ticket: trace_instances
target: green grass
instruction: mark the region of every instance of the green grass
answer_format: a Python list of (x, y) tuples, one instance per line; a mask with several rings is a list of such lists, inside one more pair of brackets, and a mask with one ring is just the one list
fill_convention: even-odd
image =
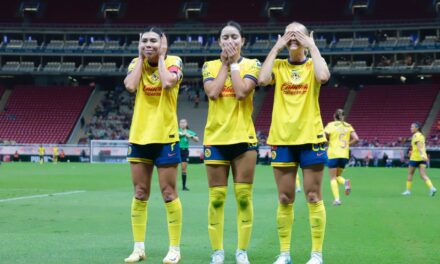
[[(3, 163), (0, 167), (0, 199), (81, 190), (86, 192), (76, 194), (0, 202), (0, 263), (123, 263), (123, 259), (131, 252), (132, 244), (130, 217), (130, 206), (132, 191), (129, 166), (125, 164), (110, 165), (106, 164), (11, 164)], [(329, 264), (336, 263), (440, 263), (440, 196), (428, 198), (428, 190), (419, 177), (415, 178), (412, 197), (404, 197), (400, 195), (405, 185), (406, 169), (364, 168), (348, 168), (343, 176), (352, 179), (353, 193), (348, 197), (344, 197), (341, 187), (343, 206), (333, 207), (327, 171), (323, 187), (324, 199), (327, 207), (327, 229), (324, 250), (325, 262)], [(184, 212), (184, 222), (182, 238), (182, 264), (208, 263), (211, 251), (207, 231), (207, 183), (204, 167), (200, 165), (189, 165), (189, 182), (190, 192), (180, 192)], [(279, 250), (275, 217), (277, 202), (276, 190), (271, 167), (267, 166), (258, 166), (255, 179), (254, 196), (255, 224), (249, 252), (251, 263), (272, 263)], [(156, 176), (152, 184), (152, 194), (149, 204), (146, 248), (147, 252), (147, 263), (160, 263), (167, 251), (168, 243), (164, 206), (161, 198)], [(304, 263), (308, 260), (310, 248), (310, 236), (307, 207), (305, 203), (304, 194), (300, 192), (295, 203), (295, 221), (292, 238), (293, 263)], [(235, 203), (231, 187), (228, 194), (225, 217), (225, 239), (226, 263), (235, 263), (234, 254), (236, 243)], [(440, 187), (440, 169), (429, 169), (428, 172), (434, 184)]]

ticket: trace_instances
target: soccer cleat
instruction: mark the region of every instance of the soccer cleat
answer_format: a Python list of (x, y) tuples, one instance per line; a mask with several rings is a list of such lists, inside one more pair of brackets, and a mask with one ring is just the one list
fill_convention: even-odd
[(435, 195), (437, 191), (438, 190), (434, 187), (433, 186), (430, 190), (430, 195), (431, 197), (435, 196)]
[(238, 248), (235, 255), (236, 259), (236, 264), (250, 264), (249, 260), (248, 259), (247, 252), (244, 250), (238, 250)]
[(322, 253), (317, 252), (313, 252), (312, 251), (311, 256), (310, 260), (305, 264), (323, 264)]
[(211, 260), (210, 264), (223, 264), (224, 262), (225, 257), (224, 254), (224, 250), (215, 250), (213, 254), (211, 256)]
[(291, 258), (289, 252), (282, 252), (278, 257), (277, 255), (277, 260), (272, 264), (292, 264)]
[(297, 193), (301, 192), (301, 188), (296, 188), (295, 192)]
[(181, 190), (185, 191), (189, 191), (190, 189), (186, 187), (185, 187)]
[(179, 248), (175, 247), (170, 247), (168, 252), (164, 259), (163, 260), (163, 264), (177, 264), (180, 260), (181, 259), (180, 252)]
[(132, 263), (140, 261), (146, 259), (145, 253), (144, 249), (140, 248), (134, 248), (134, 249), (130, 256), (124, 259), (125, 263)]
[(345, 195), (349, 196), (348, 195), (350, 194), (351, 190), (351, 183), (349, 179), (346, 179), (344, 183), (345, 189)]
[(403, 192), (402, 195), (407, 196), (411, 195), (411, 192), (408, 190), (407, 190)]
[(332, 204), (335, 206), (338, 206), (342, 204), (343, 203), (339, 200), (334, 200)]

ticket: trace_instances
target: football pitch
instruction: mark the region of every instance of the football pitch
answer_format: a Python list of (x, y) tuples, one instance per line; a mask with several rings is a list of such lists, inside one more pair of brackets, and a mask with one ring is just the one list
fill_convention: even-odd
[[(132, 243), (130, 216), (130, 206), (132, 193), (129, 164), (90, 164), (68, 163), (58, 164), (14, 163), (2, 163), (0, 167), (0, 263), (123, 263), (123, 259), (131, 253)], [(345, 198), (341, 185), (340, 190), (343, 205), (338, 207), (331, 206), (332, 198), (327, 170), (325, 172), (323, 190), (327, 213), (327, 228), (324, 246), (324, 260), (325, 264), (366, 263), (400, 263), (440, 263), (440, 196), (428, 197), (428, 189), (417, 174), (413, 183), (412, 196), (406, 197), (399, 194), (405, 189), (407, 168), (348, 168), (343, 175), (352, 180), (352, 194)], [(188, 185), (190, 192), (179, 192), (183, 204), (182, 264), (209, 263), (211, 251), (207, 229), (207, 183), (204, 165), (190, 163)], [(254, 185), (254, 227), (250, 247), (248, 251), (251, 263), (272, 264), (279, 251), (276, 223), (277, 195), (271, 167), (258, 165)], [(152, 194), (149, 201), (146, 248), (147, 260), (140, 263), (160, 263), (168, 250), (168, 240), (165, 210), (155, 175), (152, 185)], [(306, 263), (309, 257), (311, 244), (307, 208), (303, 191), (297, 195), (295, 206), (295, 220), (292, 237), (293, 263)], [(235, 263), (236, 235), (236, 208), (232, 185), (230, 180), (225, 213), (225, 245), (226, 263)], [(428, 169), (428, 175), (439, 190), (440, 184), (440, 169)]]

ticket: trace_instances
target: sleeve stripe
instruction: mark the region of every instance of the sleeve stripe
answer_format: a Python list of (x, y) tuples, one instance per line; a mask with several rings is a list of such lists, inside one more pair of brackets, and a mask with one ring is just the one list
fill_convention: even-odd
[(243, 77), (246, 78), (253, 80), (257, 85), (258, 82), (257, 77), (256, 79), (253, 75), (247, 74)]
[(216, 78), (210, 77), (206, 78), (203, 80), (203, 84), (204, 83), (208, 81), (214, 80)]

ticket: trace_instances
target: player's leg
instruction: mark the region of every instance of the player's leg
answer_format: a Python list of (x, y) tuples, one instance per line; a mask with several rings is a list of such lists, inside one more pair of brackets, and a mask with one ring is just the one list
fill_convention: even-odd
[(131, 255), (125, 259), (125, 262), (136, 262), (145, 259), (145, 245), (144, 247), (147, 221), (147, 202), (150, 196), (151, 178), (153, 169), (153, 165), (142, 162), (130, 162), (132, 180), (134, 189), (134, 195), (131, 206), (131, 219), (134, 244), (134, 249)]
[(416, 168), (417, 167), (413, 166), (414, 161), (410, 161), (410, 163), (408, 167), (408, 174), (406, 184), (406, 190), (401, 194), (406, 196), (411, 194), (412, 181), (413, 177)]
[(419, 170), (420, 176), (425, 183), (429, 189), (429, 192), (430, 196), (435, 196), (437, 190), (433, 185), (431, 181), (426, 172), (426, 164), (420, 164), (419, 166)]
[(231, 161), (232, 172), (234, 179), (234, 189), (237, 206), (237, 222), (238, 242), (236, 254), (236, 264), (249, 264), (246, 250), (247, 250), (251, 236), (253, 221), (253, 203), (252, 198), (253, 182), (257, 157), (257, 153), (255, 149), (246, 150), (246, 151)]

